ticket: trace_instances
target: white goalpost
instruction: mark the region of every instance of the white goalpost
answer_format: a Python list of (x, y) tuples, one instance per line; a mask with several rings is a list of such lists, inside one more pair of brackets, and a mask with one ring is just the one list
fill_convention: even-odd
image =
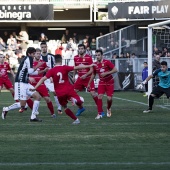
[[(167, 33), (166, 29), (167, 31), (168, 29), (168, 33), (170, 36), (170, 27), (166, 25), (170, 24), (170, 20), (165, 20), (167, 21), (160, 22), (153, 24), (148, 25), (148, 75), (151, 75), (153, 71), (152, 63), (153, 59), (153, 34), (154, 30), (156, 30), (160, 29), (165, 30), (160, 33), (165, 35), (162, 36), (166, 37)], [(153, 86), (153, 81), (150, 80), (148, 83), (148, 96), (149, 98), (149, 94), (152, 92)], [(161, 60), (164, 60), (169, 61), (169, 68), (170, 66), (170, 60), (166, 58), (162, 58)], [(169, 48), (165, 42), (164, 46), (165, 47)], [(170, 45), (170, 39), (168, 36), (168, 39)], [(170, 105), (170, 103), (168, 102), (169, 104), (167, 105)], [(159, 37), (161, 36), (160, 34)], [(164, 42), (166, 41), (162, 41)]]

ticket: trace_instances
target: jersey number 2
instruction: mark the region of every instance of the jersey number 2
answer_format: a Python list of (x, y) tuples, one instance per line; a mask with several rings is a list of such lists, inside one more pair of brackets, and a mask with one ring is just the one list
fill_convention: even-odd
[(61, 72), (59, 72), (58, 71), (57, 76), (59, 76), (59, 83), (64, 83), (64, 80), (62, 80), (63, 77)]

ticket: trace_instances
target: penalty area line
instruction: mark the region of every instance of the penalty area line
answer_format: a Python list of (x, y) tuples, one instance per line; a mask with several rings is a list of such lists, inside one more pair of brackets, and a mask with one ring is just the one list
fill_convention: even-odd
[[(140, 102), (133, 100), (125, 99), (117, 97), (113, 97), (114, 99), (118, 99), (119, 100), (131, 102), (143, 105), (148, 106), (148, 104), (141, 102)], [(159, 107), (165, 109), (170, 110), (170, 108), (167, 107), (162, 105), (156, 105), (154, 106)]]
[(28, 166), (45, 165), (132, 165), (130, 166), (137, 165), (155, 165), (153, 166), (158, 165), (156, 166), (165, 165), (170, 165), (170, 162), (33, 162), (17, 163), (12, 163), (8, 162), (10, 163), (0, 163), (0, 166)]

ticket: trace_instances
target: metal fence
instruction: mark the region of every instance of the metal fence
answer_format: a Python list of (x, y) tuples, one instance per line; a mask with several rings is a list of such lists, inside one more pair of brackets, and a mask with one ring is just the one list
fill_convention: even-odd
[(117, 31), (112, 32), (103, 36), (98, 37), (96, 41), (97, 43), (97, 48), (99, 48), (103, 50), (104, 54), (108, 59), (112, 59), (114, 54), (117, 54), (119, 57), (121, 53), (134, 53), (139, 57), (146, 57), (147, 55), (146, 50), (147, 52), (147, 39), (145, 30), (139, 30), (137, 26), (136, 25), (132, 25), (127, 27), (126, 27)]

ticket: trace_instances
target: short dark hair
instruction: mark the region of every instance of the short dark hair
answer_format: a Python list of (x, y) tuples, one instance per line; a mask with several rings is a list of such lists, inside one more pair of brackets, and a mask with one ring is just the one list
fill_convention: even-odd
[(29, 47), (26, 52), (27, 57), (28, 55), (29, 54), (36, 52), (36, 49), (33, 47)]
[(166, 61), (162, 61), (161, 64), (162, 65), (163, 65), (167, 66), (167, 62)]
[(54, 54), (55, 62), (58, 63), (62, 62), (62, 56), (59, 54), (55, 55)]
[(96, 52), (97, 53), (101, 53), (102, 56), (103, 54), (103, 53), (102, 49), (96, 49), (95, 53)]
[(42, 45), (46, 45), (48, 44), (44, 41), (42, 41), (40, 45), (40, 46)]
[(84, 47), (85, 50), (86, 48), (84, 44), (80, 44), (79, 43), (78, 48), (80, 47)]
[(41, 49), (40, 48), (36, 48), (36, 52), (41, 52)]
[(142, 63), (145, 64), (149, 64), (146, 62)]

